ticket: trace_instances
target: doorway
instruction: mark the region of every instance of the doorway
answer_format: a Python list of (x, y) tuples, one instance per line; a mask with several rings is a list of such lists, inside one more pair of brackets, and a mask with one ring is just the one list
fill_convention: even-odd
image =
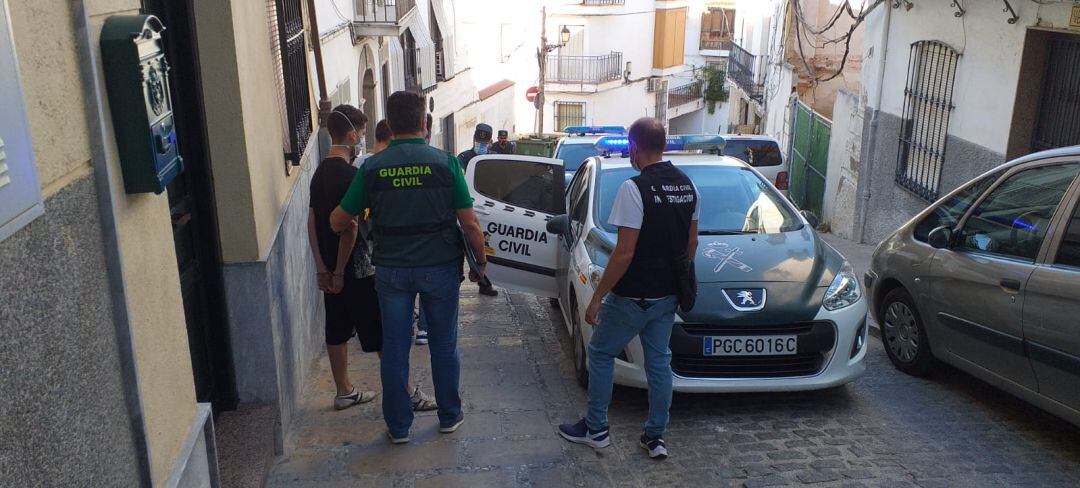
[(144, 12), (159, 17), (166, 27), (165, 52), (173, 69), (169, 72), (178, 144), (186, 168), (168, 187), (168, 195), (197, 401), (211, 403), (215, 413), (236, 408), (237, 399), (228, 334), (220, 249), (212, 179), (206, 136), (205, 118), (195, 42), (194, 19), (191, 1), (143, 0)]
[(376, 131), (375, 128), (378, 121), (378, 116), (376, 108), (376, 86), (374, 78), (374, 72), (370, 69), (366, 69), (363, 75), (362, 82), (362, 88), (363, 110), (367, 118), (365, 144), (368, 152), (374, 147)]
[(1006, 159), (1013, 159), (1030, 153), (1054, 148), (1080, 144), (1080, 35), (1034, 28), (1030, 28), (1026, 34), (1017, 81)]

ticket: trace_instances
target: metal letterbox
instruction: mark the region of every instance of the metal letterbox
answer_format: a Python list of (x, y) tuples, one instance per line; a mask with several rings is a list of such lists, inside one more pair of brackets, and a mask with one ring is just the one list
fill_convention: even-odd
[(183, 162), (178, 151), (168, 76), (169, 67), (164, 54), (163, 25), (157, 17), (149, 15), (117, 15), (107, 19), (102, 30), (101, 41), (103, 65), (116, 140), (120, 158), (126, 193), (161, 193), (166, 187), (183, 169)]

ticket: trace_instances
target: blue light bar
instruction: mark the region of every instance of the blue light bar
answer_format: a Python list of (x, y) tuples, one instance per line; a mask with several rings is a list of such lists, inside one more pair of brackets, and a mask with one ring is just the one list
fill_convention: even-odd
[(626, 136), (606, 136), (601, 138), (596, 142), (595, 147), (598, 150), (606, 154), (618, 152), (621, 153), (625, 153), (629, 151), (629, 138)]
[[(723, 148), (725, 141), (723, 137), (718, 135), (700, 134), (702, 135), (675, 135), (667, 137), (665, 152), (700, 150), (718, 150)], [(606, 136), (599, 139), (595, 145), (596, 149), (606, 154), (619, 152), (626, 154), (629, 150), (629, 136)]]
[(611, 134), (622, 135), (627, 133), (626, 128), (621, 126), (569, 126), (564, 129), (563, 132), (576, 135), (595, 134)]

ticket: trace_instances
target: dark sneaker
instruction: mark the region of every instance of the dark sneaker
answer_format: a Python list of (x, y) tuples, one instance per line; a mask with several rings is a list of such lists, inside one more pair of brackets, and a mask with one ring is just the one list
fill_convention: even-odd
[(447, 434), (455, 432), (464, 422), (464, 418), (463, 413), (458, 415), (457, 419), (451, 423), (447, 424), (440, 423), (439, 433)]
[(563, 424), (559, 426), (559, 434), (565, 439), (571, 442), (582, 444), (595, 448), (603, 448), (610, 445), (610, 440), (607, 426), (599, 430), (593, 430), (588, 427), (584, 419), (581, 419), (577, 424)]
[(479, 293), (482, 295), (489, 296), (493, 297), (498, 296), (498, 291), (494, 289), (494, 288), (490, 286), (486, 287), (481, 286), (479, 289)]
[(651, 438), (646, 434), (643, 433), (640, 439), (639, 445), (648, 452), (650, 458), (661, 460), (668, 458), (668, 452), (664, 441), (662, 437)]
[(421, 330), (417, 330), (416, 334), (415, 341), (414, 341), (416, 345), (427, 345), (429, 342), (428, 335), (427, 331)]
[(408, 436), (399, 437), (395, 437), (391, 432), (387, 431), (387, 435), (392, 444), (405, 444), (411, 441)]
[(367, 403), (377, 398), (378, 392), (372, 391), (361, 391), (354, 389), (350, 394), (335, 396), (334, 405), (335, 410), (342, 410), (358, 404)]

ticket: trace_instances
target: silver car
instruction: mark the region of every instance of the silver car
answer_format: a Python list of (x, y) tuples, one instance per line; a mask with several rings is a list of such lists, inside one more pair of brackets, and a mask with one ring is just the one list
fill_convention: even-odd
[(881, 337), (890, 360), (899, 370), (916, 375), (929, 374), (940, 359), (1080, 426), (1080, 204), (1080, 145), (1028, 155), (989, 171), (942, 198), (880, 243), (865, 278), (875, 319), (881, 326)]

